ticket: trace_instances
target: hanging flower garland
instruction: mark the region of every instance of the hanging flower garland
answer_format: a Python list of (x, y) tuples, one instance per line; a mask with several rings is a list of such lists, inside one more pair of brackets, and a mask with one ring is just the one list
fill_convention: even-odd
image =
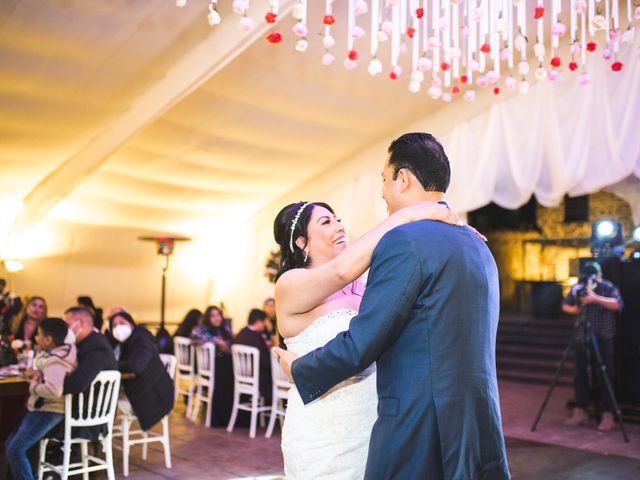
[[(591, 82), (586, 62), (589, 55), (600, 55), (614, 73), (623, 71), (625, 66), (618, 58), (619, 49), (633, 45), (640, 16), (640, 6), (614, 0), (529, 0), (483, 0), (348, 0), (340, 4), (343, 9), (337, 19), (334, 13), (334, 0), (325, 0), (323, 15), (310, 21), (323, 29), (322, 40), (324, 51), (321, 60), (327, 67), (335, 63), (334, 47), (337, 42), (332, 35), (332, 28), (338, 21), (346, 21), (347, 30), (346, 49), (343, 65), (350, 70), (358, 67), (362, 51), (359, 41), (368, 36), (370, 44), (367, 68), (370, 75), (377, 76), (387, 70), (390, 80), (398, 80), (403, 74), (402, 64), (410, 63), (411, 71), (408, 81), (408, 90), (413, 93), (421, 92), (426, 82), (426, 93), (432, 98), (448, 102), (458, 95), (468, 101), (475, 101), (477, 88), (490, 88), (494, 95), (500, 95), (502, 85), (508, 90), (518, 90), (522, 95), (529, 90), (531, 77), (538, 81), (554, 81), (565, 75), (575, 74), (578, 85), (587, 85)], [(308, 0), (297, 0), (291, 13), (296, 21), (292, 29), (296, 41), (295, 50), (303, 54), (309, 47)], [(250, 0), (232, 0), (233, 12), (241, 16), (239, 26), (242, 31), (250, 31), (254, 22), (248, 14)], [(268, 25), (279, 22), (279, 0), (270, 0), (270, 10), (263, 16)], [(210, 0), (208, 20), (211, 25), (219, 25), (218, 0)], [(379, 46), (389, 41), (390, 58), (387, 68), (380, 57)], [(264, 38), (274, 44), (283, 42), (283, 34), (274, 29)], [(528, 32), (530, 21), (534, 20), (534, 32)], [(569, 59), (560, 44), (568, 45)], [(186, 0), (176, 0), (178, 6), (186, 6)], [(410, 61), (404, 62), (402, 56), (410, 55)], [(365, 28), (367, 14), (369, 18), (368, 32)]]

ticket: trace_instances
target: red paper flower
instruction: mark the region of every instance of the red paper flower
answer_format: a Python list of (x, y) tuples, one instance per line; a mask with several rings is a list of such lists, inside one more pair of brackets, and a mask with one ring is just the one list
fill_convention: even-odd
[(335, 18), (331, 15), (325, 15), (323, 19), (323, 23), (326, 25), (333, 25), (335, 22)]
[(409, 27), (406, 32), (407, 36), (412, 39), (414, 37), (415, 33), (415, 29), (411, 27)]
[(555, 68), (556, 68), (560, 67), (561, 63), (561, 58), (556, 56), (551, 59), (550, 64)]
[(442, 71), (446, 71), (450, 68), (450, 64), (446, 63), (448, 62), (443, 62), (441, 65), (441, 69)]
[(597, 46), (598, 45), (594, 42), (590, 42), (588, 43), (587, 44), (587, 49), (589, 52), (593, 52), (596, 50)]
[(495, 87), (493, 90), (494, 95), (498, 95), (500, 93), (500, 89), (499, 87)]
[(489, 44), (488, 43), (484, 43), (481, 47), (480, 49), (482, 52), (487, 54), (490, 53), (491, 49)]
[(544, 13), (544, 7), (536, 7), (534, 17), (535, 19), (539, 19), (543, 17)]
[(281, 42), (282, 40), (282, 35), (278, 32), (274, 32), (269, 34), (266, 38), (270, 43), (276, 44)]
[(578, 69), (578, 65), (577, 62), (573, 61), (569, 63), (569, 69), (572, 71), (574, 71)]
[(456, 85), (457, 86), (453, 86), (451, 92), (452, 90), (452, 94), (456, 95), (460, 93), (460, 88)]
[(398, 76), (395, 72), (391, 71), (389, 75), (390, 79), (395, 80), (399, 77)]
[(466, 75), (461, 75), (460, 80), (461, 83), (466, 84), (468, 81), (468, 76)]
[(270, 11), (265, 16), (265, 21), (270, 24), (275, 23), (278, 15)]
[(353, 61), (356, 61), (358, 57), (358, 55), (356, 51), (354, 50), (350, 50), (348, 53), (348, 58)]
[(617, 61), (611, 65), (611, 69), (616, 72), (620, 71), (623, 67), (623, 65), (621, 62)]
[(422, 8), (418, 8), (416, 11), (416, 15), (417, 19), (422, 19), (424, 15), (424, 9)]

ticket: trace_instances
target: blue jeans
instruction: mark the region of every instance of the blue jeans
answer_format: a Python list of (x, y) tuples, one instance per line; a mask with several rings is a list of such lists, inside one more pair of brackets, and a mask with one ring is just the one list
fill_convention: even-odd
[(64, 415), (62, 414), (47, 412), (29, 411), (25, 413), (22, 421), (17, 430), (7, 440), (5, 444), (5, 453), (9, 467), (15, 479), (20, 480), (34, 480), (34, 475), (26, 452), (41, 439), (54, 427), (64, 420)]

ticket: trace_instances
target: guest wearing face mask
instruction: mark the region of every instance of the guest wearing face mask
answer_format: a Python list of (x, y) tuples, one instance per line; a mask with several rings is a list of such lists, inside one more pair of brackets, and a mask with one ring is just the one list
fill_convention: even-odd
[(134, 413), (138, 419), (142, 429), (146, 431), (159, 421), (172, 410), (174, 402), (174, 387), (173, 383), (160, 359), (155, 340), (149, 331), (141, 326), (137, 326), (132, 316), (125, 311), (120, 311), (109, 317), (110, 333), (117, 343), (114, 348), (114, 352), (118, 360), (118, 368), (123, 374), (122, 384), (126, 398), (121, 399), (118, 403), (120, 410), (127, 414)]
[[(70, 307), (65, 311), (64, 320), (70, 329), (65, 343), (76, 343), (77, 349), (77, 369), (65, 376), (63, 394), (78, 394), (88, 390), (92, 382), (100, 371), (107, 370), (116, 370), (117, 366), (113, 351), (106, 337), (94, 329), (93, 313), (85, 307)], [(73, 431), (75, 436), (92, 440), (97, 440), (100, 434), (107, 430), (103, 425), (98, 427), (79, 427)]]

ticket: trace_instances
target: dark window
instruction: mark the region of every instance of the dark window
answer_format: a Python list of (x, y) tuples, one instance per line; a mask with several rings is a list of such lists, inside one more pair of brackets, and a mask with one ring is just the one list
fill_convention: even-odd
[(493, 203), (474, 211), (468, 212), (468, 223), (476, 228), (481, 232), (485, 232), (500, 230), (514, 230), (518, 231), (533, 230), (539, 230), (536, 219), (536, 213), (537, 203), (533, 195), (528, 202), (521, 207), (515, 210), (505, 209)]
[(564, 211), (564, 223), (579, 222), (587, 222), (589, 219), (589, 199), (588, 195), (583, 195), (585, 196), (571, 197), (565, 196)]

